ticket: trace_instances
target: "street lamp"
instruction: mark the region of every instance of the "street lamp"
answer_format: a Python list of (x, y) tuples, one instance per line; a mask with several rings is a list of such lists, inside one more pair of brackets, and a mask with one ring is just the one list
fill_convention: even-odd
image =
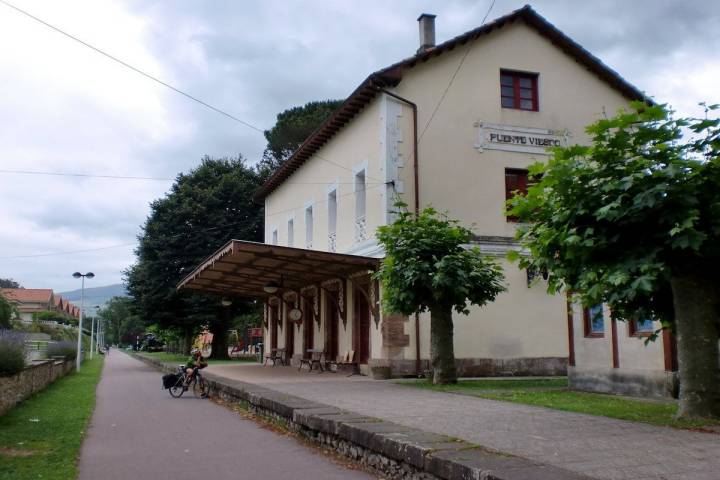
[(81, 289), (81, 302), (79, 323), (78, 330), (77, 352), (76, 355), (76, 371), (80, 372), (81, 355), (82, 341), (82, 328), (84, 305), (84, 286), (85, 278), (89, 279), (94, 278), (94, 274), (90, 272), (83, 274), (76, 272), (72, 274), (75, 279), (82, 278)]

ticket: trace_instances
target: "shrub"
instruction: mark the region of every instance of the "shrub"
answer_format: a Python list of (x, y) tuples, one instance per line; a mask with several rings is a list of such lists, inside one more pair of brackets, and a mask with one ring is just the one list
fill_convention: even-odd
[(0, 330), (0, 376), (8, 376), (13, 375), (23, 370), (25, 366), (25, 348), (24, 335), (7, 330)]
[(48, 357), (61, 356), (65, 358), (73, 358), (76, 356), (77, 348), (75, 343), (70, 341), (60, 341), (48, 344), (47, 353)]

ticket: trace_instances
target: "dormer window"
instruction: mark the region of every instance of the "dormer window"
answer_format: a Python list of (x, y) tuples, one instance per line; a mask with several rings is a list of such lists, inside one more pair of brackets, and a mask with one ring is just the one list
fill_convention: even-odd
[(501, 70), (500, 75), (501, 97), (501, 107), (506, 108), (533, 111), (538, 111), (538, 75), (536, 74)]

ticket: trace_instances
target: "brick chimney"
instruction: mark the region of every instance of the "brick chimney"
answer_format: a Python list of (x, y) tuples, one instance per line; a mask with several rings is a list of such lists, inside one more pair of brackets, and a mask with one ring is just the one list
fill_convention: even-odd
[(419, 23), (419, 41), (420, 45), (417, 54), (432, 48), (435, 46), (435, 21), (436, 15), (424, 13), (419, 16), (417, 20)]

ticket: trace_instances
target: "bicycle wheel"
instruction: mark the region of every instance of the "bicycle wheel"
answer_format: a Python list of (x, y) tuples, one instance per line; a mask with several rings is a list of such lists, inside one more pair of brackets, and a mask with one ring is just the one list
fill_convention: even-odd
[(198, 398), (206, 398), (209, 392), (209, 388), (207, 384), (203, 378), (199, 377), (194, 380), (193, 385), (193, 391), (194, 395)]
[(185, 390), (184, 385), (185, 379), (184, 375), (179, 377), (177, 381), (169, 390), (172, 397), (178, 398), (182, 396)]

